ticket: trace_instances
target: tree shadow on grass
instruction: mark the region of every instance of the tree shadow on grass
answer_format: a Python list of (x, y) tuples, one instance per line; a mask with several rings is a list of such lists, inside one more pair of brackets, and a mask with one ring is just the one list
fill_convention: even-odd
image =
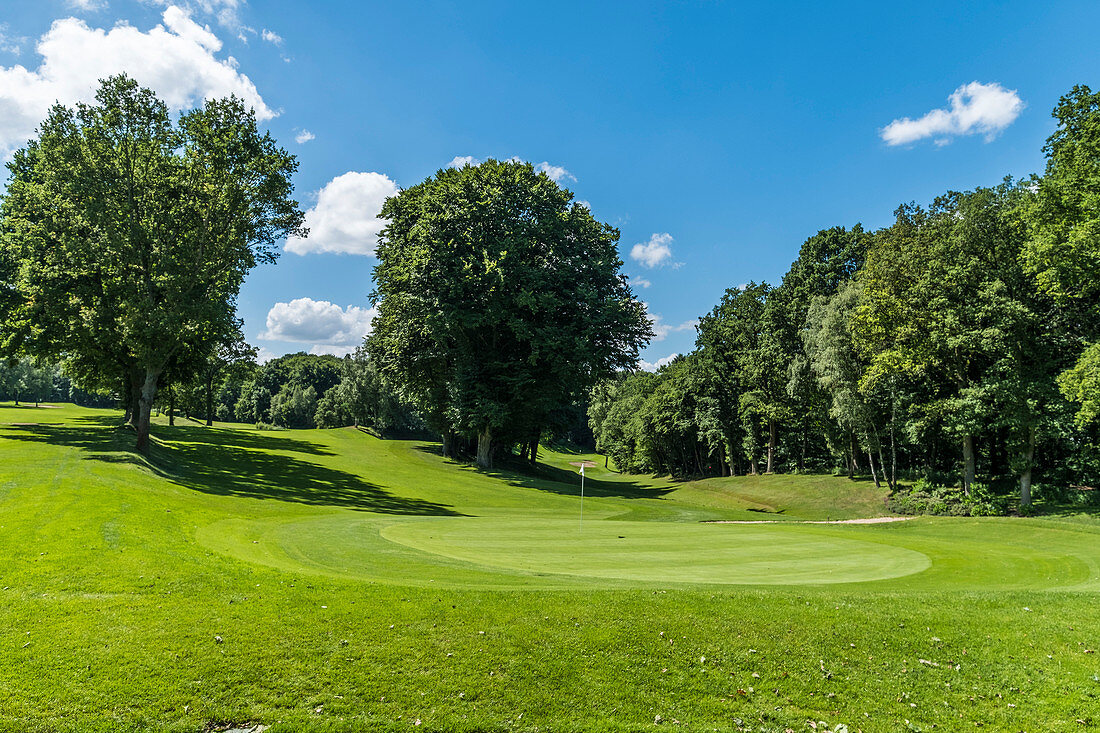
[[(496, 460), (497, 465), (491, 469), (481, 469), (469, 464), (466, 468), (503, 481), (511, 486), (535, 489), (561, 495), (580, 496), (580, 478), (578, 473), (540, 462), (533, 468), (525, 461), (517, 459), (510, 461), (506, 458)], [(604, 481), (587, 476), (584, 483), (584, 493), (587, 498), (598, 497), (635, 499), (659, 499), (677, 488), (644, 486), (632, 481)], [(427, 443), (414, 447), (420, 451), (439, 456), (441, 451), (439, 443)]]
[(117, 426), (117, 418), (81, 420), (82, 425), (27, 425), (0, 432), (5, 438), (65, 446), (87, 452), (86, 460), (137, 465), (180, 486), (212, 495), (268, 499), (389, 514), (449, 516), (463, 516), (449, 506), (421, 500), (399, 497), (355, 474), (331, 468), (276, 451), (297, 451), (318, 455), (332, 455), (320, 446), (293, 438), (259, 436), (243, 431), (188, 427), (162, 428), (156, 431), (149, 455), (144, 456), (133, 451), (134, 432)]

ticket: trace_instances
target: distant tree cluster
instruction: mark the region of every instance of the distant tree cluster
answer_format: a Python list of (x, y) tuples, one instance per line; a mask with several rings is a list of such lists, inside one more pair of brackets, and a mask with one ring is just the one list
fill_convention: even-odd
[(624, 471), (706, 475), (825, 469), (867, 474), (895, 489), (900, 475), (960, 486), (967, 496), (977, 490), (1016, 495), (1020, 506), (1030, 504), (1036, 475), (1052, 489), (1100, 480), (1100, 96), (1079, 85), (1053, 110), (1059, 126), (1044, 148), (1049, 160), (1044, 176), (937, 197), (929, 206), (902, 205), (893, 225), (870, 233), (860, 227), (824, 229), (808, 239), (779, 286), (753, 283), (727, 291), (718, 305), (699, 322), (696, 349), (654, 373), (622, 374), (594, 388), (588, 415), (598, 444)]
[(97, 407), (111, 407), (117, 402), (113, 396), (89, 393), (79, 388), (58, 366), (50, 364), (35, 364), (31, 359), (23, 358), (9, 361), (0, 361), (0, 401), (12, 401), (18, 405), (24, 402), (38, 404), (44, 402), (69, 402), (84, 406)]
[(386, 388), (362, 348), (347, 357), (295, 353), (272, 359), (261, 365), (256, 364), (254, 350), (238, 351), (232, 361), (225, 352), (188, 382), (176, 383), (169, 380), (156, 404), (163, 413), (182, 415), (209, 425), (214, 421), (256, 424), (284, 428), (335, 428), (355, 425), (383, 434), (413, 433), (423, 428), (419, 418)]

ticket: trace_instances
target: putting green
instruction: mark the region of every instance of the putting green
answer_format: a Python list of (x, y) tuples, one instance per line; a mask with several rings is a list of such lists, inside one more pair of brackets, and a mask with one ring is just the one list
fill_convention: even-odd
[(579, 527), (576, 521), (479, 518), (465, 518), (396, 523), (380, 530), (383, 538), (424, 552), (504, 570), (656, 582), (784, 585), (859, 582), (887, 579), (920, 572), (932, 565), (927, 556), (914, 550), (862, 540), (816, 535), (803, 527), (775, 525), (728, 525), (594, 521)]

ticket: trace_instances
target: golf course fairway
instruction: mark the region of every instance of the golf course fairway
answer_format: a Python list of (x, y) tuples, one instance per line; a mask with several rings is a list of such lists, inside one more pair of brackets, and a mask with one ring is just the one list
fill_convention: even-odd
[[(261, 431), (242, 426), (157, 423), (149, 456), (137, 455), (117, 412), (64, 406), (37, 408), (0, 406), (0, 731), (206, 733), (266, 725), (269, 733), (305, 731), (702, 731), (1089, 730), (1100, 726), (1100, 521), (1094, 511), (1047, 506), (1038, 518), (923, 518), (874, 525), (823, 522), (883, 516), (884, 494), (867, 481), (815, 475), (717, 478), (691, 482), (615, 474), (600, 457), (542, 449), (536, 469), (506, 462), (490, 472), (442, 459), (432, 442), (379, 439), (359, 430)], [(579, 478), (570, 464), (585, 457), (599, 463), (587, 473), (582, 519)]]

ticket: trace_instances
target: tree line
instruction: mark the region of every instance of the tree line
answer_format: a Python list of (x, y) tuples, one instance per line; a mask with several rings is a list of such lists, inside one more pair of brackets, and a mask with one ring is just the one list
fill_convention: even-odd
[(727, 290), (718, 304), (698, 322), (696, 348), (654, 373), (622, 373), (593, 389), (588, 413), (597, 444), (624, 471), (700, 475), (825, 470), (867, 475), (895, 490), (900, 476), (959, 486), (967, 497), (977, 490), (1015, 494), (1021, 507), (1030, 504), (1037, 475), (1050, 488), (1095, 482), (1100, 475), (1100, 197), (1100, 95), (1078, 85), (1053, 109), (1057, 127), (1044, 148), (1048, 161), (1044, 175), (964, 192), (947, 192), (926, 205), (906, 204), (897, 208), (893, 225), (867, 232), (859, 225), (824, 229), (807, 239), (780, 284), (752, 283)]
[(17, 406), (24, 402), (38, 404), (42, 402), (69, 402), (83, 406), (94, 407), (113, 407), (117, 400), (112, 396), (86, 392), (76, 385), (56, 364), (37, 364), (31, 359), (25, 357), (8, 362), (0, 360), (0, 400), (14, 402)]

